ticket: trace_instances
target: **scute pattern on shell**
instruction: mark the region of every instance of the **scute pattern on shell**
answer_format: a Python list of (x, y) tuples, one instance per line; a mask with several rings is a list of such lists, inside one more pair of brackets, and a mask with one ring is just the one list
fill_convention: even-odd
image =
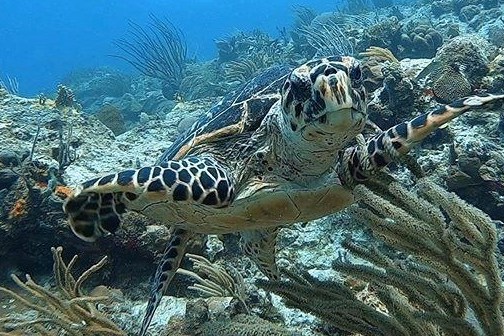
[[(203, 134), (209, 134), (218, 130), (237, 123), (241, 121), (242, 117), (240, 110), (242, 103), (247, 100), (278, 92), (285, 78), (293, 68), (287, 65), (277, 65), (266, 70), (242, 86), (223, 97), (221, 101), (200, 118), (189, 130), (180, 136), (176, 140), (157, 161), (159, 163), (166, 162), (175, 156), (182, 146), (188, 143), (194, 138)], [(251, 109), (251, 113), (247, 115), (248, 120), (245, 126), (249, 131), (257, 128), (268, 111), (270, 106), (266, 108), (257, 108)], [(264, 104), (271, 104), (271, 100), (264, 100)]]

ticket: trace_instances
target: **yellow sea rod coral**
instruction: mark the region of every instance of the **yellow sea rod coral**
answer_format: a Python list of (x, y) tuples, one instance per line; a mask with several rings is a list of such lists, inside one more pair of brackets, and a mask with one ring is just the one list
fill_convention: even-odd
[[(62, 259), (62, 247), (52, 248), (54, 264), (53, 270), (56, 281), (56, 288), (48, 289), (34, 282), (30, 275), (26, 275), (25, 283), (15, 275), (11, 276), (14, 281), (25, 293), (18, 293), (4, 287), (0, 287), (0, 292), (14, 299), (14, 303), (25, 308), (24, 314), (9, 314), (5, 317), (0, 318), (0, 334), (13, 335), (17, 334), (22, 335), (58, 335), (63, 331), (65, 335), (78, 336), (118, 336), (126, 334), (102, 313), (97, 310), (96, 304), (108, 300), (108, 297), (95, 297), (84, 295), (81, 289), (83, 283), (94, 273), (101, 269), (106, 262), (107, 257), (103, 257), (98, 263), (92, 266), (75, 279), (71, 272), (77, 260), (75, 255), (67, 265)], [(31, 311), (36, 312), (36, 318), (31, 314), (26, 314)]]

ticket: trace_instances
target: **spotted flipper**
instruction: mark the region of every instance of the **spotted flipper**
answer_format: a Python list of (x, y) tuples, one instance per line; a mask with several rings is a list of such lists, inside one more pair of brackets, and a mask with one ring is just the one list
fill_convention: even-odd
[(455, 118), (470, 110), (483, 107), (492, 103), (500, 102), (504, 99), (504, 95), (484, 94), (462, 98), (449, 104), (440, 106), (436, 109), (430, 112), (422, 114), (409, 121), (400, 123), (373, 137), (363, 146), (358, 146), (349, 148), (341, 153), (339, 159), (339, 175), (341, 180), (347, 185), (351, 185), (357, 182), (364, 181), (369, 177), (392, 162), (400, 162), (403, 157), (417, 144), (433, 132)]
[(187, 243), (193, 235), (190, 231), (179, 229), (175, 229), (172, 234), (171, 238), (167, 245), (157, 269), (154, 280), (150, 296), (140, 332), (138, 335), (142, 336), (146, 335), (147, 330), (151, 322), (155, 312), (161, 300), (178, 269), (185, 253)]
[(223, 167), (209, 158), (189, 157), (181, 160), (169, 161), (158, 166), (144, 167), (137, 170), (127, 170), (93, 179), (84, 183), (66, 201), (63, 208), (69, 219), (70, 226), (75, 234), (86, 241), (94, 241), (99, 237), (116, 231), (120, 226), (122, 214), (128, 209), (136, 211), (151, 217), (148, 207), (153, 203), (166, 202), (193, 202), (219, 208), (229, 205), (233, 198), (233, 185), (232, 180)]
[(279, 280), (279, 273), (275, 262), (276, 250), (276, 239), (279, 229), (277, 228), (270, 228), (266, 229), (245, 231), (241, 232), (241, 242), (242, 248), (246, 255), (254, 261), (260, 270), (271, 280)]

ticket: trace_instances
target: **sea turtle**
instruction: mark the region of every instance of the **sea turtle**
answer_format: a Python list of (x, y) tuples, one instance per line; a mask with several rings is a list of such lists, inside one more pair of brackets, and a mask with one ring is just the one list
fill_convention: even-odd
[(310, 61), (292, 70), (284, 66), (275, 67), (258, 76), (239, 90), (229, 95), (204, 115), (164, 153), (155, 165), (109, 174), (83, 183), (63, 205), (73, 232), (85, 241), (93, 241), (99, 237), (116, 231), (120, 226), (122, 214), (129, 209), (175, 228), (155, 276), (155, 281), (140, 334), (144, 335), (163, 294), (173, 277), (183, 257), (186, 244), (193, 234), (241, 233), (243, 249), (269, 278), (275, 279), (279, 277), (275, 262), (275, 238), (279, 226), (312, 220), (341, 210), (353, 203), (352, 186), (363, 181), (392, 162), (400, 160), (416, 144), (436, 129), (469, 109), (502, 99), (504, 95), (481, 95), (463, 98), (401, 123), (372, 137), (365, 142), (356, 142), (367, 122), (366, 92), (361, 83), (361, 70), (358, 60), (348, 56), (334, 56)]

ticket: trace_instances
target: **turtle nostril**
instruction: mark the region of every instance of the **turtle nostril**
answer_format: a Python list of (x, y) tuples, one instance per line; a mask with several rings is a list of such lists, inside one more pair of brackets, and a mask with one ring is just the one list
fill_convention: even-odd
[(353, 80), (358, 81), (360, 80), (362, 76), (362, 72), (360, 66), (358, 65), (351, 69), (350, 74), (350, 78)]
[(337, 70), (335, 68), (330, 67), (328, 68), (324, 71), (324, 75), (327, 76), (331, 75), (329, 74), (333, 74), (337, 73)]
[(303, 109), (303, 107), (301, 103), (300, 103), (295, 106), (295, 117), (298, 118), (299, 118)]

